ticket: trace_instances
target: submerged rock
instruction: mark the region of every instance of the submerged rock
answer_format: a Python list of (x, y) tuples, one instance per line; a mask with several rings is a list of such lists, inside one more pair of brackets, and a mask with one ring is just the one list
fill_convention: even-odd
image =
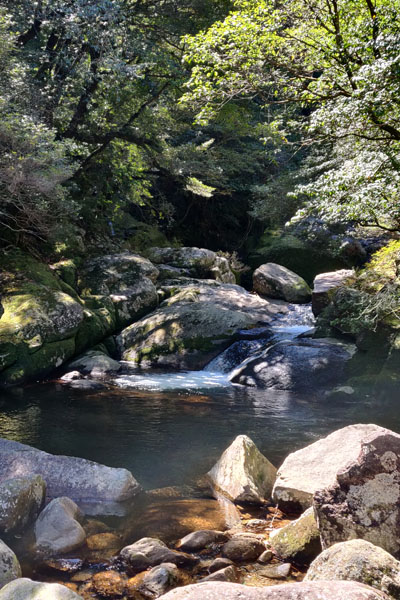
[(70, 499), (65, 497), (52, 500), (40, 514), (35, 524), (35, 529), (36, 545), (41, 550), (53, 554), (65, 553), (80, 547), (84, 542), (86, 538), (86, 534), (79, 521), (83, 518), (77, 505)]
[(364, 540), (356, 539), (345, 542), (335, 544), (321, 553), (312, 563), (305, 577), (305, 581), (328, 580), (351, 580), (366, 584), (385, 592), (391, 597), (400, 598), (400, 562), (383, 549)]
[(4, 586), (15, 579), (20, 578), (22, 573), (20, 565), (18, 560), (16, 556), (12, 550), (0, 539), (0, 589)]
[(272, 532), (270, 536), (269, 540), (275, 552), (280, 558), (302, 564), (309, 564), (321, 551), (321, 545), (319, 533), (312, 506), (302, 514), (300, 518), (283, 527)]
[(46, 491), (46, 483), (40, 475), (32, 475), (32, 476), (9, 479), (0, 483), (0, 531), (5, 533), (16, 532), (22, 529), (35, 520), (44, 502)]
[(124, 595), (126, 587), (126, 582), (121, 575), (121, 574), (115, 571), (103, 571), (95, 574), (92, 580), (92, 587), (97, 594), (98, 594), (103, 598), (110, 598), (121, 597)]
[(266, 263), (257, 268), (253, 275), (253, 287), (255, 291), (264, 296), (275, 298), (282, 299), (288, 302), (297, 303), (308, 303), (311, 299), (311, 291), (308, 285), (304, 279), (292, 271), (282, 266), (275, 263)]
[(337, 542), (358, 538), (366, 540), (400, 557), (400, 435), (383, 428), (372, 429), (361, 439), (359, 455), (350, 456), (337, 475), (336, 480), (330, 487), (321, 488), (314, 494), (314, 507), (321, 537), (322, 547), (326, 548)]
[(51, 498), (67, 496), (73, 500), (84, 500), (90, 502), (121, 502), (132, 498), (141, 491), (141, 487), (128, 470), (121, 468), (113, 468), (80, 458), (66, 456), (52, 455), (20, 443), (0, 438), (0, 482), (4, 481), (13, 477), (17, 474), (29, 475), (38, 474), (42, 476), (47, 484), (47, 496)]
[(302, 339), (278, 342), (265, 350), (262, 354), (250, 359), (236, 369), (230, 376), (232, 382), (255, 387), (283, 390), (307, 390), (315, 388), (324, 388), (334, 385), (344, 377), (346, 365), (354, 353), (355, 347), (350, 344), (327, 338), (328, 339)]
[(335, 484), (337, 473), (345, 467), (349, 461), (356, 459), (360, 454), (362, 446), (362, 441), (372, 433), (381, 433), (383, 429), (375, 425), (369, 425), (357, 424), (346, 427), (336, 431), (324, 438), (296, 452), (289, 454), (279, 469), (273, 491), (273, 501), (283, 510), (304, 510), (311, 506), (314, 494), (317, 490), (326, 488)]
[(390, 600), (387, 595), (372, 588), (356, 582), (344, 581), (321, 581), (276, 585), (269, 587), (252, 587), (234, 583), (212, 582), (199, 583), (174, 589), (161, 597), (160, 600)]
[(263, 503), (270, 497), (276, 476), (276, 468), (260, 452), (252, 440), (244, 435), (239, 435), (224, 452), (219, 460), (207, 474), (217, 492), (221, 492), (235, 502)]
[(27, 578), (20, 578), (8, 584), (0, 590), (0, 600), (83, 600), (82, 597), (66, 587), (66, 586), (55, 583), (44, 583), (33, 581)]
[(178, 279), (177, 285), (172, 285), (167, 291), (171, 296), (163, 302), (156, 311), (123, 330), (117, 340), (123, 359), (140, 364), (144, 367), (159, 366), (166, 366), (178, 369), (200, 369), (227, 347), (240, 336), (240, 331), (270, 322), (275, 314), (288, 310), (279, 303), (265, 300), (251, 294), (237, 285), (221, 284), (214, 281), (193, 281), (183, 285)]

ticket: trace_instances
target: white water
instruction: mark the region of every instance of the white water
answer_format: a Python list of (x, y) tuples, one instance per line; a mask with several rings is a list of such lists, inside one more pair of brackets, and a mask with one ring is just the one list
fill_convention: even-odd
[[(314, 324), (314, 319), (311, 309), (311, 305), (299, 305), (289, 304), (287, 313), (278, 316), (265, 331), (269, 334), (265, 338), (253, 340), (247, 339), (237, 342), (214, 359), (201, 371), (188, 371), (161, 373), (125, 374), (113, 380), (117, 386), (129, 389), (139, 389), (157, 392), (172, 391), (201, 391), (225, 388), (232, 386), (231, 379), (240, 368), (252, 361), (267, 354), (269, 350), (277, 344), (289, 342), (312, 328)], [(232, 364), (229, 354), (236, 345), (240, 357), (240, 350), (245, 353), (243, 359), (239, 359), (236, 364)]]

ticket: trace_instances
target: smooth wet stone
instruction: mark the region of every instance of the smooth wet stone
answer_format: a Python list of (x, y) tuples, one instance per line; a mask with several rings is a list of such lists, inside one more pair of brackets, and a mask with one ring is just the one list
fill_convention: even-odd
[(312, 309), (315, 316), (318, 316), (322, 311), (330, 302), (332, 297), (332, 293), (345, 283), (349, 278), (354, 277), (354, 271), (343, 269), (334, 272), (322, 273), (316, 276), (313, 283), (312, 300)]
[(330, 580), (351, 580), (366, 584), (385, 592), (393, 598), (400, 598), (400, 562), (383, 549), (363, 540), (358, 539), (336, 544), (325, 550), (313, 561), (305, 577), (305, 581)]
[(234, 564), (233, 563), (230, 559), (222, 557), (217, 557), (217, 558), (213, 560), (208, 569), (208, 570), (210, 574), (230, 566)]
[(257, 570), (257, 574), (263, 577), (274, 579), (286, 579), (290, 575), (291, 567), (291, 563), (284, 563), (276, 565), (271, 565)]
[(273, 554), (271, 550), (266, 550), (257, 558), (258, 562), (263, 564), (268, 563), (272, 560), (273, 556)]
[(81, 379), (82, 376), (80, 372), (76, 370), (65, 373), (60, 379), (62, 381), (69, 382), (74, 380), (78, 380)]
[(18, 473), (22, 473), (26, 476), (40, 474), (47, 483), (47, 498), (66, 496), (75, 501), (87, 501), (93, 503), (121, 502), (132, 498), (143, 490), (128, 470), (121, 468), (113, 468), (81, 458), (66, 456), (52, 455), (21, 443), (0, 438), (0, 482), (4, 481), (13, 477)]
[(99, 351), (93, 351), (88, 351), (76, 359), (68, 366), (84, 374), (95, 374), (99, 376), (117, 372), (121, 369), (121, 364), (104, 353)]
[(291, 561), (302, 564), (308, 564), (322, 551), (319, 532), (316, 520), (314, 514), (314, 510), (311, 506), (298, 519), (283, 527), (272, 532), (270, 536), (269, 541), (276, 554), (282, 559)]
[(275, 263), (266, 263), (257, 268), (253, 275), (253, 289), (260, 294), (268, 297), (282, 299), (288, 302), (295, 303), (308, 303), (311, 299), (311, 290), (304, 279), (292, 271), (282, 266)]
[(0, 600), (83, 600), (81, 596), (66, 587), (66, 586), (54, 583), (44, 583), (33, 581), (27, 578), (20, 578), (8, 584), (0, 590)]
[(256, 535), (248, 534), (235, 534), (222, 548), (222, 555), (236, 563), (237, 562), (244, 562), (255, 561), (266, 550), (265, 545)]
[(199, 530), (201, 531), (196, 531), (189, 534), (180, 540), (176, 546), (181, 550), (187, 552), (197, 552), (213, 544), (220, 544), (228, 541), (229, 537), (228, 535), (220, 531), (210, 530)]
[(160, 597), (160, 600), (389, 600), (389, 596), (372, 588), (356, 582), (344, 581), (325, 581), (323, 582), (305, 582), (289, 584), (276, 585), (269, 587), (252, 587), (234, 583), (214, 582), (206, 582), (177, 588)]
[(115, 571), (104, 571), (94, 575), (92, 579), (92, 589), (103, 598), (118, 598), (124, 595), (126, 588), (126, 582), (121, 575), (121, 574)]
[(79, 571), (83, 566), (84, 562), (82, 559), (72, 558), (53, 558), (44, 561), (40, 566), (40, 568), (48, 569), (59, 572), (64, 573), (73, 574)]
[(207, 474), (217, 492), (221, 492), (235, 502), (262, 503), (270, 497), (276, 476), (276, 469), (265, 456), (263, 456), (249, 436), (239, 435), (224, 452), (219, 460)]
[(40, 514), (36, 522), (34, 527), (36, 542), (36, 546), (43, 551), (56, 554), (61, 553), (65, 553), (80, 547), (84, 542), (86, 538), (86, 534), (78, 520), (81, 520), (82, 515), (77, 505), (70, 499), (66, 497), (53, 499)]
[(40, 475), (33, 475), (26, 477), (19, 477), (7, 480), (0, 483), (0, 532), (6, 533), (15, 532), (23, 529), (35, 520), (44, 502), (46, 491), (46, 483)]
[(214, 581), (227, 582), (237, 582), (239, 577), (237, 570), (234, 566), (231, 565), (212, 573), (209, 575), (201, 579), (200, 582), (210, 582)]
[(347, 462), (337, 474), (336, 481), (333, 485), (319, 490), (315, 493), (313, 502), (323, 549), (336, 543), (356, 538), (366, 540), (382, 548), (396, 556), (400, 557), (400, 435), (384, 428), (376, 428), (363, 438), (359, 454), (348, 458)]
[(14, 552), (0, 539), (0, 589), (11, 581), (20, 577), (22, 573), (20, 565), (18, 560)]
[(147, 597), (157, 598), (172, 588), (176, 587), (179, 583), (180, 579), (180, 572), (176, 565), (172, 563), (163, 563), (153, 568), (145, 574), (138, 588), (139, 592), (144, 592)]
[(314, 493), (318, 490), (323, 489), (335, 484), (337, 473), (345, 467), (349, 461), (356, 459), (361, 452), (362, 442), (370, 433), (381, 432), (382, 428), (375, 425), (357, 424), (342, 428), (304, 448), (290, 454), (285, 460), (279, 469), (273, 491), (273, 501), (283, 510), (305, 510), (311, 506)]
[(192, 566), (198, 563), (197, 558), (185, 553), (169, 549), (165, 543), (158, 539), (154, 538), (142, 538), (142, 539), (130, 545), (123, 548), (120, 553), (122, 561), (136, 571), (143, 570), (143, 565), (147, 560), (147, 566), (156, 566), (162, 563), (172, 563), (178, 566)]

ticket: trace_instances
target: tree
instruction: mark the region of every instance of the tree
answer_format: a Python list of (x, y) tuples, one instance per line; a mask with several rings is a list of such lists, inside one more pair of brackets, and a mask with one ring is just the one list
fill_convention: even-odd
[(294, 105), (299, 106), (296, 119), (283, 121), (282, 134), (290, 141), (299, 139), (304, 147), (313, 148), (300, 176), (307, 181), (294, 188), (294, 193), (306, 201), (305, 211), (319, 213), (331, 220), (355, 220), (391, 228), (400, 228), (399, 189), (400, 140), (400, 66), (399, 59), (400, 37), (400, 2), (385, 0), (291, 0), (282, 4), (271, 0), (237, 0), (234, 10), (225, 20), (215, 24), (207, 31), (187, 39), (188, 51), (185, 58), (193, 70), (185, 101), (197, 103), (199, 122), (207, 121), (225, 104), (238, 97), (257, 97), (270, 107)]

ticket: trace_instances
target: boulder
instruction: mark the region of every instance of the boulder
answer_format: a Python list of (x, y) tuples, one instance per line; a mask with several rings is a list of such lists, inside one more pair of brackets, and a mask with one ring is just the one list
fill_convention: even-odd
[(314, 495), (314, 505), (323, 549), (339, 542), (357, 538), (364, 539), (382, 548), (396, 556), (400, 555), (400, 435), (383, 428), (375, 428), (361, 439), (361, 447), (358, 455), (349, 456), (346, 462), (337, 474), (336, 481), (329, 487), (320, 488)]
[(232, 343), (236, 339), (240, 338), (241, 330), (248, 330), (258, 325), (267, 324), (278, 312), (286, 312), (287, 308), (276, 302), (264, 300), (249, 293), (239, 286), (208, 281), (192, 280), (185, 283), (179, 280), (163, 289), (164, 294), (169, 296), (156, 311), (123, 330), (116, 340), (123, 359), (139, 364), (143, 367), (159, 366), (180, 369), (200, 369)]
[(344, 581), (326, 581), (322, 582), (316, 581), (276, 585), (269, 587), (252, 587), (235, 583), (213, 582), (200, 583), (177, 588), (160, 597), (160, 600), (390, 600), (387, 595), (372, 588), (356, 582)]
[(328, 580), (348, 580), (360, 582), (385, 592), (393, 598), (400, 598), (400, 562), (383, 549), (364, 540), (356, 539), (345, 542), (335, 544), (321, 553), (312, 563), (305, 577), (305, 581)]
[(23, 529), (29, 524), (35, 520), (44, 502), (46, 491), (46, 486), (45, 482), (40, 475), (32, 475), (27, 477), (15, 478), (6, 480), (0, 483), (0, 531), (4, 533), (14, 533)]
[(263, 296), (274, 298), (282, 299), (288, 302), (297, 303), (308, 303), (311, 299), (311, 291), (308, 285), (304, 279), (292, 271), (282, 266), (275, 263), (267, 263), (260, 266), (253, 274), (253, 286), (254, 290)]
[[(154, 284), (158, 276), (158, 269), (147, 259), (137, 254), (127, 252), (103, 256), (92, 259), (85, 263), (79, 274), (78, 287), (83, 299), (91, 300), (98, 308), (102, 308), (108, 311), (115, 320), (115, 328), (122, 328), (153, 309), (158, 303), (156, 288)], [(108, 301), (111, 301), (111, 308)]]
[(206, 249), (201, 249), (194, 247), (170, 248), (162, 248), (154, 247), (147, 250), (146, 254), (151, 261), (156, 264), (175, 268), (189, 274), (189, 276), (201, 278), (210, 278), (223, 283), (235, 283), (235, 277), (230, 268), (229, 262), (226, 258), (219, 256), (213, 251)]
[(16, 556), (12, 550), (0, 539), (0, 588), (1, 588), (10, 582), (20, 577), (22, 573), (20, 565), (18, 560)]
[(207, 474), (210, 479), (215, 490), (225, 495), (234, 502), (262, 503), (270, 498), (276, 475), (276, 468), (260, 452), (252, 440), (244, 435), (239, 435), (224, 452), (216, 464)]
[(266, 549), (265, 545), (260, 537), (254, 534), (249, 534), (235, 534), (222, 548), (222, 555), (236, 563), (240, 562), (256, 561), (259, 557)]
[(69, 367), (84, 374), (89, 374), (99, 376), (105, 375), (109, 373), (118, 372), (121, 368), (121, 364), (109, 356), (102, 352), (93, 350), (87, 352), (70, 363)]
[(187, 535), (178, 542), (177, 547), (184, 552), (196, 552), (202, 550), (212, 544), (220, 544), (228, 541), (229, 537), (228, 535), (220, 531), (210, 530), (198, 530)]
[(321, 545), (319, 533), (312, 506), (310, 507), (298, 519), (283, 527), (272, 532), (269, 539), (271, 545), (274, 551), (281, 559), (288, 560), (301, 564), (309, 564), (321, 551)]
[(340, 287), (345, 284), (346, 280), (354, 276), (354, 271), (347, 269), (340, 270), (327, 273), (322, 273), (316, 276), (313, 283), (312, 298), (312, 309), (315, 316), (318, 316), (322, 311), (330, 302), (332, 293)]
[(35, 524), (34, 530), (36, 541), (36, 546), (42, 551), (53, 554), (65, 553), (74, 550), (82, 545), (86, 538), (86, 534), (79, 522), (83, 517), (77, 505), (70, 499), (66, 497), (53, 499), (40, 514)]
[(102, 502), (121, 502), (132, 498), (141, 491), (141, 487), (128, 470), (120, 468), (113, 468), (80, 458), (66, 456), (52, 455), (20, 443), (0, 438), (0, 482), (18, 476), (24, 477), (39, 473), (47, 483), (47, 498), (53, 498), (63, 496), (69, 496), (73, 501)]
[(63, 585), (55, 583), (44, 583), (33, 581), (27, 578), (21, 578), (13, 581), (0, 590), (0, 600), (83, 600), (82, 597), (70, 589)]
[(347, 363), (355, 352), (355, 345), (328, 338), (324, 339), (305, 339), (293, 340), (292, 342), (283, 340), (268, 348), (262, 353), (247, 361), (232, 372), (230, 378), (232, 382), (255, 387), (284, 390), (306, 391), (312, 388), (324, 388), (335, 385), (344, 378)]
[(381, 432), (382, 428), (375, 425), (368, 425), (359, 424), (348, 426), (332, 433), (326, 437), (302, 449), (290, 454), (285, 460), (279, 469), (273, 491), (273, 500), (283, 510), (292, 511), (296, 510), (300, 511), (309, 508), (312, 503), (314, 493), (319, 489), (323, 489), (335, 484), (337, 473), (346, 466), (348, 462), (357, 458), (361, 451), (362, 442), (369, 434)]
[(165, 543), (158, 539), (154, 538), (142, 538), (136, 542), (123, 548), (120, 553), (120, 557), (122, 561), (134, 570), (140, 571), (151, 566), (156, 566), (165, 563), (172, 563), (178, 566), (192, 566), (198, 563), (198, 559), (185, 553), (169, 549)]

